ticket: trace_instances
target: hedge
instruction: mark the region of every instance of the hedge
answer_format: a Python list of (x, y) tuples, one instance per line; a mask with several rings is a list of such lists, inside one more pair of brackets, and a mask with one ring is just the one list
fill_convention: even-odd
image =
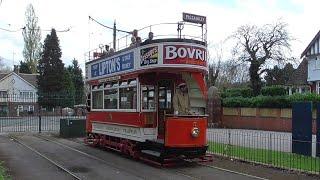
[(261, 90), (261, 94), (264, 96), (282, 96), (287, 95), (287, 91), (285, 87), (281, 86), (265, 86), (267, 87), (263, 87)]
[(253, 90), (250, 88), (230, 88), (232, 89), (228, 89), (223, 92), (221, 96), (224, 98), (227, 97), (243, 97), (247, 98), (249, 97), (253, 97)]
[(305, 102), (312, 101), (315, 107), (315, 103), (320, 102), (320, 95), (315, 94), (311, 93), (306, 93), (308, 94), (296, 94), (289, 96), (260, 96), (248, 98), (240, 97), (228, 97), (223, 99), (223, 106), (226, 107), (251, 107), (270, 108), (290, 108), (294, 102)]

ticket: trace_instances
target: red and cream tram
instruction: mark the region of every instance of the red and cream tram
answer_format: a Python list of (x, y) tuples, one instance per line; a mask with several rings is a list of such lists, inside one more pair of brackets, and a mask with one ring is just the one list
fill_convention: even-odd
[[(204, 35), (198, 40), (181, 36), (170, 38), (157, 38), (155, 30), (155, 38), (144, 41), (114, 52), (107, 53), (91, 52), (95, 57), (86, 62), (86, 82), (90, 90), (88, 95), (89, 109), (86, 124), (87, 135), (86, 142), (92, 145), (113, 149), (137, 158), (156, 157), (163, 160), (172, 157), (197, 158), (205, 156), (207, 148), (207, 141), (206, 137), (207, 123), (206, 109), (207, 91), (205, 76), (207, 72), (207, 49)], [(181, 114), (174, 110), (174, 96), (178, 89), (178, 84), (181, 80), (185, 82), (188, 90), (187, 94), (190, 108), (187, 114)]]

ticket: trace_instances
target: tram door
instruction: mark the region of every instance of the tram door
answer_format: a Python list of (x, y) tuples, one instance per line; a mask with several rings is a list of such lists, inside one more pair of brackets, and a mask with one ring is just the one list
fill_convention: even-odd
[(160, 139), (164, 139), (164, 135), (165, 131), (164, 126), (164, 118), (165, 118), (164, 114), (173, 114), (173, 102), (172, 104), (173, 96), (173, 82), (170, 80), (162, 80), (158, 82), (158, 138)]

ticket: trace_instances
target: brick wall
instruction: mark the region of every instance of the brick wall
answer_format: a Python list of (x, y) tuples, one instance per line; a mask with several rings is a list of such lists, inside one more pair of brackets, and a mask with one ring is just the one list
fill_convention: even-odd
[[(282, 109), (260, 108), (223, 108), (222, 126), (227, 128), (248, 129), (261, 130), (274, 131), (287, 132), (291, 132), (292, 128), (292, 109)], [(316, 113), (317, 112), (313, 111), (313, 133), (317, 132), (316, 131), (316, 127), (315, 123)]]

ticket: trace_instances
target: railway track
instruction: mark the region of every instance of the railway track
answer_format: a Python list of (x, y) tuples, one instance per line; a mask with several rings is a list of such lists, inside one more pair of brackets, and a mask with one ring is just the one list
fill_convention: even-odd
[[(80, 154), (88, 157), (92, 159), (100, 162), (119, 170), (127, 171), (128, 173), (128, 169), (122, 168), (120, 168), (105, 160), (97, 157), (93, 155), (80, 150), (67, 145), (48, 138), (44, 137), (40, 135), (33, 135), (33, 136), (48, 142), (56, 144), (65, 148), (71, 150)], [(50, 162), (67, 173), (68, 173), (76, 179), (83, 179), (79, 177), (60, 164), (54, 161), (38, 151), (22, 142), (17, 138), (15, 137), (9, 137), (11, 138), (18, 143), (24, 146)], [(182, 171), (176, 170), (174, 170), (175, 173), (184, 177), (188, 179), (197, 180), (201, 179), (187, 174)], [(136, 173), (130, 172), (130, 174), (134, 174), (133, 175), (141, 178), (142, 179), (147, 179), (146, 177), (142, 177), (142, 176)], [(75, 143), (79, 143), (81, 142), (77, 142)]]
[[(118, 167), (117, 167), (105, 160), (97, 157), (93, 155), (87, 153), (78, 149), (76, 149), (65, 144), (39, 135), (35, 135), (35, 137), (36, 137), (43, 140), (51, 142), (64, 147), (70, 150), (74, 151), (91, 158), (95, 160), (99, 161), (115, 168), (122, 169)], [(197, 165), (209, 168), (234, 174), (243, 176), (254, 179), (264, 180), (268, 180), (269, 179), (265, 178), (248, 174), (230, 170), (231, 169), (226, 169), (210, 165), (209, 165), (205, 163), (195, 162), (186, 160), (186, 162), (192, 163), (191, 162), (198, 164)], [(174, 172), (189, 179), (201, 179), (201, 178), (190, 175), (185, 173), (185, 172), (178, 170), (174, 170)], [(76, 141), (72, 141), (82, 145), (83, 143)]]
[(57, 167), (61, 170), (65, 172), (75, 179), (78, 180), (82, 180), (82, 178), (78, 176), (63, 166), (57, 162), (51, 159), (47, 156), (46, 156), (30, 146), (24, 143), (17, 138), (13, 136), (9, 136), (11, 139), (21, 145), (35, 153), (41, 157), (45, 159), (52, 164)]

